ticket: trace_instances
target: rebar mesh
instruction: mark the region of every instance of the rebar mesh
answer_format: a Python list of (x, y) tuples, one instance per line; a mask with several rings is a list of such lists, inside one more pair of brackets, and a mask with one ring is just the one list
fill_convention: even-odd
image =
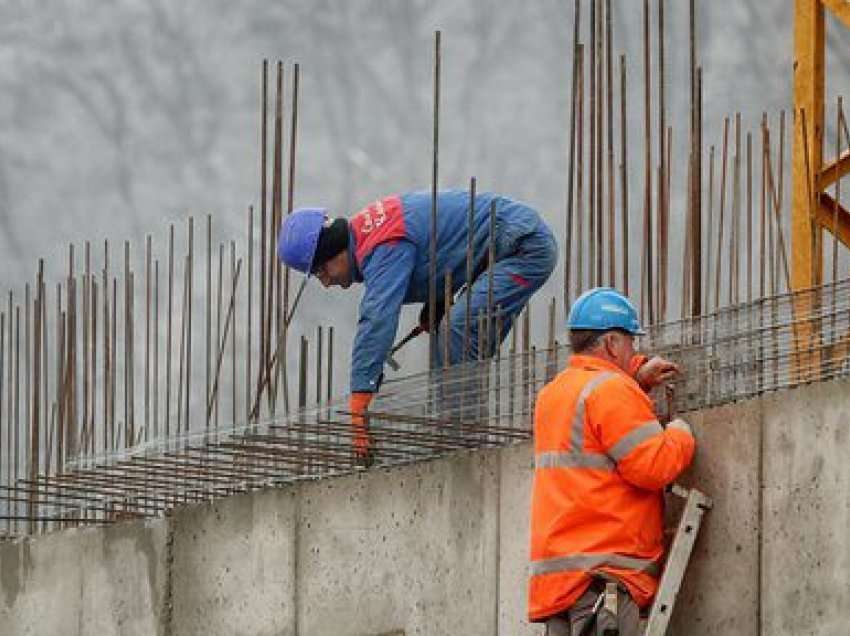
[[(247, 426), (175, 436), (114, 453), (66, 462), (64, 472), (17, 480), (2, 497), (14, 504), (5, 515), (6, 524), (21, 531), (36, 532), (70, 524), (107, 523), (126, 518), (160, 515), (178, 505), (299, 480), (349, 472), (358, 468), (352, 449), (353, 434), (345, 402), (338, 401), (317, 408), (305, 409), (288, 419), (280, 417)], [(683, 374), (676, 384), (671, 404), (660, 398), (658, 408), (666, 414), (701, 409), (804, 383), (846, 375), (850, 372), (850, 279), (835, 284), (732, 307), (706, 316), (655, 326), (642, 340), (640, 348), (666, 356), (682, 365)], [(569, 356), (568, 346), (556, 346), (497, 355), (492, 359), (411, 376), (387, 384), (373, 402), (368, 419), (376, 467), (429, 459), (454, 451), (512, 444), (530, 438), (534, 396), (564, 366)]]

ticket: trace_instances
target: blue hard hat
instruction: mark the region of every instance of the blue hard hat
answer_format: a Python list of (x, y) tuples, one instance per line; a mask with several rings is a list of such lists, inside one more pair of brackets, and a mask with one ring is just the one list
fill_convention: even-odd
[(305, 274), (310, 275), (321, 231), (328, 217), (326, 208), (300, 208), (295, 210), (284, 219), (279, 233), (277, 253), (280, 259), (289, 267)]
[(645, 333), (641, 328), (637, 312), (631, 302), (623, 295), (611, 288), (599, 287), (590, 290), (581, 295), (573, 304), (570, 311), (567, 323), (568, 329), (604, 331), (619, 329), (634, 335), (641, 335)]

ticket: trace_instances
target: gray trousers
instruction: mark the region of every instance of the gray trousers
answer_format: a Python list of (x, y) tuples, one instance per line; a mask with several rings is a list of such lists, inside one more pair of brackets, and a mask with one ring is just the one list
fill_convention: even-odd
[[(593, 609), (601, 592), (600, 586), (592, 585), (576, 602), (573, 606), (564, 612), (551, 618), (546, 621), (546, 636), (602, 636), (602, 626), (595, 624), (591, 627), (588, 623), (594, 620)], [(617, 610), (619, 636), (640, 636), (643, 628), (638, 607), (629, 594), (623, 589), (618, 587)]]

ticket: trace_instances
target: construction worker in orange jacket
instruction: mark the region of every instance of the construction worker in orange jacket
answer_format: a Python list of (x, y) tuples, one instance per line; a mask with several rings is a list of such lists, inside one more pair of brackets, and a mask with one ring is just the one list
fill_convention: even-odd
[(664, 429), (657, 419), (646, 391), (673, 378), (679, 372), (676, 365), (659, 357), (635, 356), (634, 337), (643, 333), (634, 306), (614, 289), (598, 288), (584, 293), (572, 306), (567, 324), (573, 353), (566, 369), (542, 389), (537, 399), (534, 417), (535, 470), (531, 511), (531, 552), (528, 618), (534, 622), (546, 622), (548, 636), (602, 634), (596, 615), (600, 595), (609, 581), (618, 584), (618, 624), (620, 636), (639, 634), (639, 610), (649, 605), (657, 589), (663, 554), (663, 490), (691, 463), (696, 443), (687, 423), (677, 418)]

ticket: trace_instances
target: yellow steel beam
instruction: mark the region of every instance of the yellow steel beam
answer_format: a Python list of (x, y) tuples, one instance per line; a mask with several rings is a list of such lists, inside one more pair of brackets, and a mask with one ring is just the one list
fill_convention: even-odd
[(850, 212), (842, 206), (836, 203), (833, 197), (826, 193), (821, 193), (819, 199), (819, 204), (816, 208), (814, 222), (820, 227), (835, 234), (839, 241), (846, 247), (850, 248)]
[(831, 163), (824, 167), (818, 177), (817, 189), (821, 191), (825, 189), (839, 179), (850, 173), (850, 150), (841, 156), (839, 160)]
[[(795, 132), (793, 146), (792, 177), (792, 288), (797, 289), (807, 288), (821, 283), (822, 261), (820, 246), (820, 233), (813, 221), (812, 217), (817, 206), (816, 176), (822, 172), (822, 149), (824, 114), (825, 18), (821, 0), (795, 0), (794, 44), (795, 48), (794, 67)], [(805, 127), (806, 139), (802, 135)]]
[[(822, 281), (822, 256), (821, 231), (815, 221), (815, 214), (820, 205), (817, 186), (822, 169), (822, 151), (824, 116), (825, 68), (825, 15), (822, 0), (795, 0), (794, 45), (794, 131), (792, 153), (791, 267), (791, 285), (793, 290), (800, 290), (820, 285)], [(794, 331), (797, 379), (803, 380), (820, 367), (820, 356), (816, 346), (816, 327), (806, 317), (812, 315), (816, 299), (812, 293), (797, 294), (794, 303)]]
[(850, 2), (847, 0), (822, 0), (823, 5), (833, 13), (837, 19), (839, 19), (846, 27), (850, 28)]

